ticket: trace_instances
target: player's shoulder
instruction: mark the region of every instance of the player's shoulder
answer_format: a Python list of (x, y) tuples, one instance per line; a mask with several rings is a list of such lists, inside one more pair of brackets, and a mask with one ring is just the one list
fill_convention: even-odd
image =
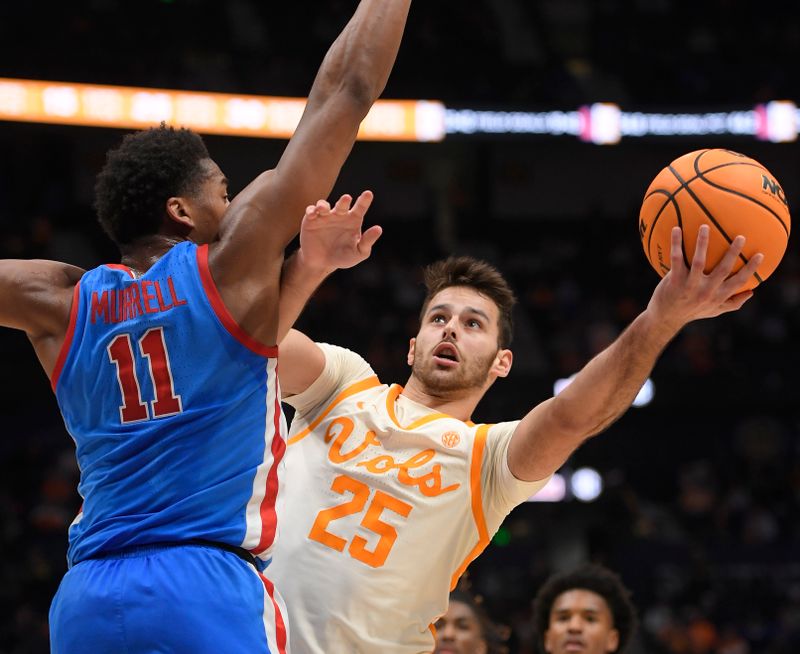
[(27, 286), (37, 288), (41, 290), (66, 291), (71, 291), (87, 271), (71, 264), (57, 261), (40, 259), (31, 260), (21, 260), (14, 262), (8, 262), (19, 274), (19, 279), (24, 282)]
[(325, 357), (327, 368), (337, 371), (341, 383), (346, 383), (358, 381), (367, 377), (375, 376), (375, 373), (372, 367), (363, 356), (352, 350), (342, 346), (321, 342), (315, 343), (322, 351)]

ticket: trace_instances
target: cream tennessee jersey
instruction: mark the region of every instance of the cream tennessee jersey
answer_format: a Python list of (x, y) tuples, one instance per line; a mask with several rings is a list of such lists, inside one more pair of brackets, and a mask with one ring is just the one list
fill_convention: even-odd
[(507, 465), (507, 447), (517, 422), (477, 426), (431, 410), (402, 396), (402, 387), (382, 385), (363, 358), (342, 348), (321, 344), (326, 360), (325, 370), (306, 392), (286, 400), (296, 408), (285, 459), (287, 487), (279, 520), (281, 531), (269, 570), (288, 607), (293, 654), (417, 654), (434, 650), (433, 622), (446, 611), (449, 592), (468, 565), (485, 548), (509, 511), (542, 488), (547, 480), (527, 484), (514, 478)]

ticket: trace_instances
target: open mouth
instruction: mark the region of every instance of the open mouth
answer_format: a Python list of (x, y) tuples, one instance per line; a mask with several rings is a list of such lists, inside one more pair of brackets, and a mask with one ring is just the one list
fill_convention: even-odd
[(570, 652), (577, 652), (585, 650), (586, 646), (581, 640), (569, 640), (565, 642), (565, 651)]
[(457, 349), (450, 343), (441, 343), (433, 350), (433, 356), (437, 363), (444, 365), (456, 365), (459, 361), (459, 357)]

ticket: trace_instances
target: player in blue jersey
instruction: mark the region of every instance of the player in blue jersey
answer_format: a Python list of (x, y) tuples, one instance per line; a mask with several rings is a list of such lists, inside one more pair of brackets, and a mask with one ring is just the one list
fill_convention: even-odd
[[(356, 12), (329, 51), (314, 82), (302, 120), (275, 169), (261, 174), (229, 204), (226, 179), (196, 134), (163, 126), (126, 137), (110, 155), (96, 185), (100, 223), (122, 251), (121, 263), (86, 271), (55, 261), (0, 261), (0, 325), (25, 330), (52, 385), (67, 427), (76, 444), (83, 507), (69, 531), (69, 566), (50, 611), (52, 652), (73, 654), (114, 652), (275, 653), (288, 651), (285, 608), (265, 572), (276, 533), (275, 504), (280, 487), (285, 431), (277, 384), (277, 343), (295, 309), (279, 312), (281, 276), (297, 265), (314, 267), (307, 247), (298, 258), (284, 263), (284, 249), (298, 232), (305, 207), (328, 194), (354, 142), (359, 125), (385, 85), (399, 46), (411, 0), (361, 0)], [(349, 212), (349, 199), (338, 206), (344, 216), (362, 216), (370, 201), (367, 195)], [(290, 288), (294, 303), (301, 285)]]

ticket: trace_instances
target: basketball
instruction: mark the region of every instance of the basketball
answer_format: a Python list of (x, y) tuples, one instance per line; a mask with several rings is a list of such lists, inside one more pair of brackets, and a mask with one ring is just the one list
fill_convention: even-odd
[(688, 153), (675, 160), (660, 172), (647, 189), (640, 212), (639, 229), (643, 247), (650, 264), (662, 277), (669, 271), (671, 231), (674, 226), (682, 227), (684, 259), (688, 268), (693, 257), (699, 228), (703, 223), (711, 226), (705, 271), (709, 272), (722, 258), (732, 241), (740, 234), (747, 238), (734, 272), (760, 251), (765, 257), (759, 269), (743, 287), (742, 291), (754, 288), (774, 272), (785, 253), (790, 232), (790, 216), (788, 204), (782, 188), (773, 175), (760, 163), (744, 155), (724, 149), (708, 149)]

